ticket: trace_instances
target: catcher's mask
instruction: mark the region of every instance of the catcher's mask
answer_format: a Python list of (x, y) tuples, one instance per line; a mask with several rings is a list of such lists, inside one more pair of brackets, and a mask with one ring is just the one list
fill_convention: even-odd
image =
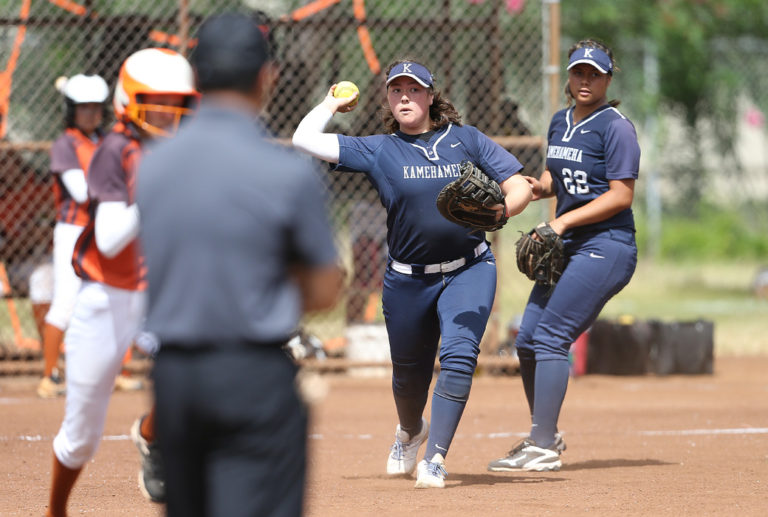
[[(133, 123), (152, 136), (171, 136), (177, 128), (182, 116), (191, 114), (199, 96), (194, 86), (192, 68), (184, 57), (171, 49), (151, 48), (138, 51), (127, 58), (121, 67), (113, 99), (113, 105), (117, 119)], [(145, 104), (141, 96), (148, 94), (178, 94), (185, 98), (184, 106), (180, 107), (155, 104)], [(151, 111), (174, 114), (174, 121), (169, 127), (163, 128), (147, 123), (147, 114)]]

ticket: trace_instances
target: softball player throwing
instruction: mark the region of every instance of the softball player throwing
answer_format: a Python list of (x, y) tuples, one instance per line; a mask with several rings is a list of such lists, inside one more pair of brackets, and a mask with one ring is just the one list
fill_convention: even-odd
[(80, 282), (72, 267), (72, 254), (75, 244), (88, 218), (88, 196), (85, 172), (93, 154), (99, 145), (103, 135), (101, 129), (105, 101), (109, 93), (107, 84), (101, 76), (77, 74), (66, 80), (60, 89), (65, 101), (65, 131), (52, 145), (50, 153), (50, 170), (54, 177), (54, 199), (56, 210), (56, 223), (54, 228), (53, 267), (53, 296), (50, 308), (46, 315), (42, 333), (43, 341), (44, 373), (37, 389), (38, 395), (43, 398), (55, 397), (64, 393), (63, 383), (54, 372), (65, 331), (72, 313)]
[(568, 79), (565, 91), (569, 107), (553, 115), (548, 134), (547, 167), (540, 179), (526, 178), (531, 185), (535, 199), (556, 196), (556, 218), (549, 223), (555, 232), (563, 237), (567, 264), (551, 295), (548, 287), (536, 284), (531, 292), (516, 341), (524, 389), (532, 416), (531, 434), (503, 457), (490, 463), (488, 469), (492, 471), (536, 470), (541, 471), (558, 470), (561, 466), (560, 453), (566, 448), (558, 432), (557, 424), (569, 377), (568, 353), (570, 346), (595, 320), (606, 303), (630, 281), (636, 267), (637, 255), (634, 220), (631, 208), (635, 183), (639, 171), (640, 151), (634, 126), (616, 107), (619, 101), (607, 101), (607, 92), (615, 67), (611, 50), (595, 40), (582, 40), (569, 50)]
[[(417, 466), (419, 445), (427, 441), (424, 459), (418, 463), (416, 488), (445, 487), (445, 458), (468, 399), (480, 344), (494, 299), (496, 284), (496, 263), (483, 232), (472, 232), (443, 218), (434, 204), (441, 188), (458, 176), (459, 165), (464, 159), (474, 162), (502, 186), (508, 215), (520, 214), (532, 197), (528, 183), (516, 173), (523, 167), (517, 159), (475, 128), (461, 125), (459, 114), (434, 86), (433, 76), (425, 66), (413, 60), (397, 60), (387, 69), (385, 125), (389, 134), (359, 137), (322, 133), (335, 112), (352, 110), (357, 97), (334, 98), (334, 84), (323, 101), (302, 120), (293, 137), (294, 146), (309, 154), (337, 165), (336, 170), (364, 172), (376, 189), (387, 212), (387, 241), (390, 255), (385, 274), (382, 300), (393, 366), (392, 388), (399, 421), (385, 470), (390, 475), (411, 474)], [(441, 369), (432, 395), (431, 427), (423, 416), (440, 339), (439, 357)]]
[(53, 443), (54, 461), (48, 516), (64, 516), (69, 495), (84, 465), (95, 454), (102, 435), (109, 399), (125, 353), (138, 332), (144, 312), (145, 269), (136, 238), (138, 231), (138, 211), (134, 202), (135, 173), (145, 142), (150, 138), (172, 134), (189, 105), (197, 98), (190, 66), (180, 54), (165, 49), (145, 49), (132, 54), (122, 65), (114, 95), (114, 107), (118, 121), (92, 158), (87, 179), (90, 201), (89, 216), (75, 247), (71, 263), (82, 282), (67, 335), (68, 388), (64, 421)]

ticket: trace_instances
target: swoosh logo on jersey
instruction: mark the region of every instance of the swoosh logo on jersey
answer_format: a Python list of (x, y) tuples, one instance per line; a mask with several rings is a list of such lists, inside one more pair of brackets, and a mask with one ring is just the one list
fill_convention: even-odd
[(451, 149), (452, 148), (454, 148), (462, 144), (460, 143), (462, 142), (456, 142), (458, 143), (450, 144)]
[(590, 252), (589, 257), (591, 258), (602, 259), (606, 258), (604, 256), (598, 255), (592, 252)]
[(447, 452), (447, 449), (442, 447), (437, 444), (434, 444), (435, 447), (439, 449)]
[(580, 132), (582, 134), (590, 133), (592, 131), (590, 130), (581, 129)]

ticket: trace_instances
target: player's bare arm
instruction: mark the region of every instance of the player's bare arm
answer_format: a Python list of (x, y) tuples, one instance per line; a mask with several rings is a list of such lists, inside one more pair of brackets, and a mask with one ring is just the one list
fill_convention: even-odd
[(505, 197), (506, 217), (512, 217), (522, 212), (533, 198), (531, 189), (525, 177), (516, 174), (501, 183), (500, 187)]
[(602, 221), (607, 219), (631, 206), (634, 194), (635, 179), (623, 179), (621, 180), (610, 180), (609, 185), (609, 190), (583, 206), (566, 213), (550, 222), (550, 226), (560, 235), (572, 228)]
[(552, 186), (552, 178), (549, 170), (544, 170), (540, 178), (538, 179), (534, 177), (524, 176), (522, 177), (528, 182), (532, 195), (532, 200), (538, 200), (544, 198), (552, 197), (554, 193)]
[(294, 278), (300, 290), (302, 301), (302, 307), (305, 312), (317, 311), (329, 309), (337, 303), (340, 295), (344, 276), (340, 268), (336, 264), (314, 268), (296, 268), (293, 272)]

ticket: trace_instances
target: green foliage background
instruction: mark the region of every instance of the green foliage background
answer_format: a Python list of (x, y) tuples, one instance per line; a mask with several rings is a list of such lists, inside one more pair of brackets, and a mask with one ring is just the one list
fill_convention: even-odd
[[(750, 260), (768, 264), (768, 203), (751, 193), (755, 171), (745, 171), (736, 149), (741, 112), (736, 101), (745, 98), (768, 114), (768, 2), (762, 0), (593, 0), (587, 3), (566, 1), (561, 3), (563, 41), (566, 46), (584, 37), (596, 37), (614, 49), (620, 70), (613, 79), (610, 95), (622, 99), (622, 109), (633, 121), (641, 134), (651, 127), (658, 132), (655, 145), (644, 145), (643, 154), (656, 153), (656, 167), (661, 180), (672, 186), (662, 195), (661, 225), (653, 228), (648, 224), (647, 194), (648, 169), (642, 170), (636, 193), (635, 209), (640, 251), (653, 249), (655, 260), (716, 261)], [(665, 117), (682, 121), (682, 134), (674, 138), (664, 126)], [(732, 192), (725, 195), (713, 186), (714, 179), (726, 176)]]
[[(604, 41), (615, 51), (620, 71), (614, 78), (611, 95), (620, 95), (623, 108), (637, 125), (666, 114), (683, 121), (684, 135), (679, 140), (668, 139), (669, 135), (661, 134), (660, 154), (664, 155), (663, 173), (675, 186), (676, 198), (665, 202), (688, 217), (697, 216), (699, 201), (707, 199), (713, 174), (730, 174), (738, 182), (745, 174), (735, 148), (740, 112), (737, 102), (746, 97), (764, 113), (768, 112), (768, 2), (762, 0), (593, 0), (589, 3), (562, 1), (563, 39), (568, 43), (587, 37), (595, 37)], [(768, 233), (768, 226), (763, 225), (762, 230)], [(748, 213), (753, 207), (743, 206)], [(647, 67), (650, 62), (654, 73)]]
[[(588, 3), (563, 1), (563, 35), (576, 41), (586, 36), (598, 37), (614, 48), (626, 48), (648, 42), (658, 50), (660, 69), (660, 89), (658, 103), (674, 109), (682, 109), (687, 123), (693, 127), (705, 116), (713, 115), (728, 117), (728, 113), (711, 113), (719, 102), (718, 91), (725, 89), (735, 94), (733, 88), (745, 89), (756, 98), (762, 108), (768, 110), (768, 91), (757, 86), (766, 80), (756, 82), (748, 70), (740, 69), (738, 62), (723, 63), (715, 59), (718, 43), (729, 39), (736, 43), (752, 38), (763, 40), (768, 34), (768, 3), (761, 0), (651, 0), (640, 2), (633, 0), (592, 0)], [(647, 103), (648, 109), (655, 109), (655, 102)]]
[(661, 235), (650, 235), (648, 226), (642, 217), (636, 217), (638, 246), (641, 253), (648, 249), (649, 239), (655, 238), (659, 246), (658, 260), (674, 260), (733, 261), (748, 260), (768, 263), (768, 236), (759, 228), (750, 224), (741, 211), (736, 208), (729, 209), (715, 206), (706, 202), (702, 202), (693, 209), (692, 215), (669, 214), (664, 217)]

